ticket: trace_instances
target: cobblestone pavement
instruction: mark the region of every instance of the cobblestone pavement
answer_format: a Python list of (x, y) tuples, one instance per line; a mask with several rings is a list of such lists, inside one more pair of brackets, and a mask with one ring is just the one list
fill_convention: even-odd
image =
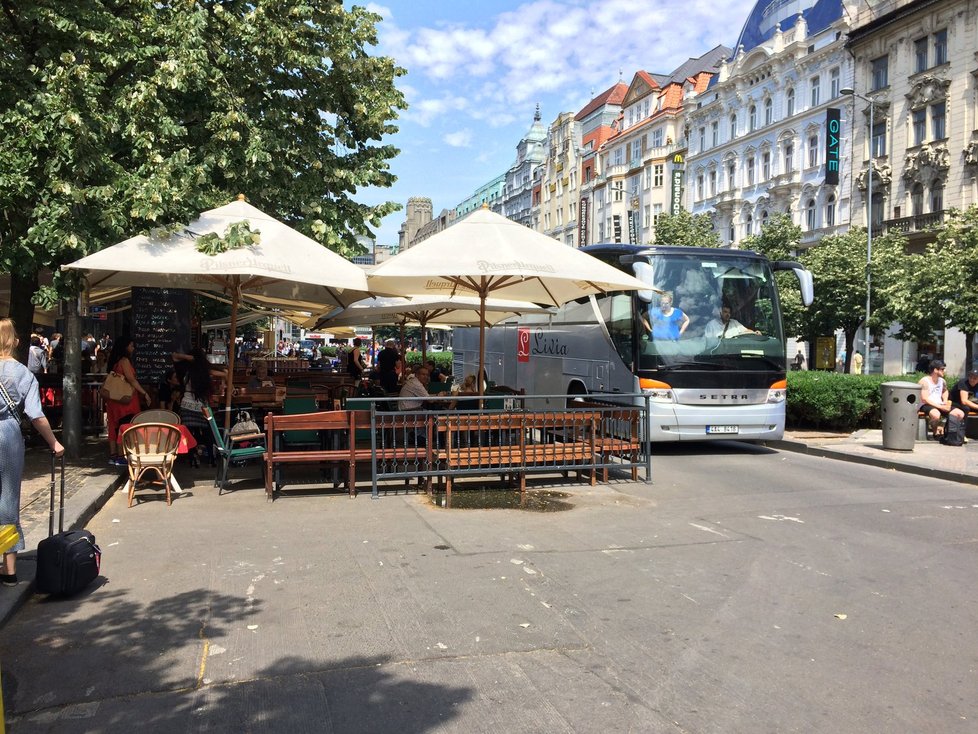
[[(28, 550), (36, 548), (38, 542), (47, 536), (50, 513), (51, 453), (42, 439), (35, 435), (29, 438), (25, 456), (25, 465), (21, 493), (21, 520)], [(65, 506), (72, 506), (72, 500), (85, 490), (93, 487), (101, 491), (112, 485), (114, 480), (123, 476), (124, 468), (109, 465), (106, 438), (87, 433), (84, 437), (79, 459), (65, 461)], [(60, 491), (60, 469), (55, 489), (56, 493)], [(55, 523), (56, 532), (58, 519), (56, 514)], [(83, 508), (74, 508), (77, 512)]]

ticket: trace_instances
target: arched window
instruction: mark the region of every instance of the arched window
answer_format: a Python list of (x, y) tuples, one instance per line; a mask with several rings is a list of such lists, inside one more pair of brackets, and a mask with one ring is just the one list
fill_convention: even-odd
[(753, 219), (752, 215), (748, 215), (746, 219), (745, 230), (745, 236), (749, 236), (753, 234)]
[(773, 103), (771, 99), (766, 99), (764, 107), (764, 122), (765, 126), (770, 126), (773, 122)]
[(789, 118), (795, 114), (795, 90), (791, 88), (786, 91), (786, 113)]
[(729, 119), (730, 123), (730, 140), (736, 138), (737, 134), (737, 114), (732, 114)]
[(760, 226), (762, 232), (767, 225), (768, 219), (768, 214), (767, 210), (763, 210), (761, 213)]
[(735, 227), (733, 223), (731, 223), (728, 230), (728, 243), (732, 245), (735, 241)]
[(814, 198), (808, 200), (806, 208), (806, 218), (807, 230), (812, 231), (816, 229), (816, 203)]
[(938, 213), (944, 210), (943, 198), (944, 190), (943, 182), (940, 179), (935, 179), (931, 186), (931, 213)]
[(911, 216), (919, 216), (924, 213), (923, 210), (923, 185), (917, 182), (913, 187), (911, 193)]
[(751, 105), (749, 109), (749, 131), (754, 131), (757, 127), (757, 109), (755, 105)]
[(826, 226), (835, 226), (836, 203), (836, 199), (834, 195), (829, 195), (826, 205), (825, 218), (825, 222)]

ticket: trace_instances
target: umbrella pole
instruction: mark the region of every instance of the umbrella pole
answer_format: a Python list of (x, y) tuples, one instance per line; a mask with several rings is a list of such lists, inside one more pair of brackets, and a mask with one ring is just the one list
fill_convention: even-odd
[(400, 350), (401, 370), (401, 378), (403, 379), (406, 375), (407, 360), (406, 355), (406, 318), (399, 323)]
[(239, 301), (239, 277), (235, 276), (234, 280), (229, 329), (229, 339), (227, 351), (227, 374), (225, 390), (225, 430), (229, 432), (231, 419), (231, 405), (232, 401), (235, 358), (235, 344), (237, 320)]
[(485, 350), (486, 296), (485, 291), (480, 294), (480, 320), (479, 327), (480, 331), (479, 350), (479, 370), (477, 376), (477, 380), (479, 388), (479, 397), (483, 396), (485, 388), (483, 376), (484, 374)]
[(422, 319), (419, 321), (421, 330), (421, 366), (423, 367), (426, 362), (426, 332), (427, 332), (425, 319)]

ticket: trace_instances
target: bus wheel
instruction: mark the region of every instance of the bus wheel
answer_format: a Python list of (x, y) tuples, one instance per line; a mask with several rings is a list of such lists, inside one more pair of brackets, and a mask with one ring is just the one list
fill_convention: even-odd
[(581, 382), (573, 382), (568, 386), (567, 393), (567, 407), (569, 408), (574, 407), (575, 403), (584, 400), (587, 394), (587, 389)]

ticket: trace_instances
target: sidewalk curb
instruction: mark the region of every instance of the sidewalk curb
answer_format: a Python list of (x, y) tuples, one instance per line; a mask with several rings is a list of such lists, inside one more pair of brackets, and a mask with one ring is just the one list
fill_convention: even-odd
[[(106, 504), (113, 494), (123, 486), (128, 477), (123, 474), (112, 479), (107, 486), (100, 489), (86, 487), (73, 498), (72, 509), (65, 508), (65, 530), (83, 529), (90, 519)], [(35, 592), (36, 560), (36, 547), (19, 553), (17, 559), (17, 572), (20, 582), (16, 588), (9, 589), (9, 593), (0, 592), (0, 630), (10, 618), (24, 605)]]
[(917, 466), (888, 458), (878, 458), (870, 456), (856, 455), (823, 446), (814, 446), (799, 441), (785, 440), (764, 442), (769, 447), (823, 458), (827, 458), (872, 466), (916, 475), (974, 485), (978, 485), (978, 476), (956, 472)]

